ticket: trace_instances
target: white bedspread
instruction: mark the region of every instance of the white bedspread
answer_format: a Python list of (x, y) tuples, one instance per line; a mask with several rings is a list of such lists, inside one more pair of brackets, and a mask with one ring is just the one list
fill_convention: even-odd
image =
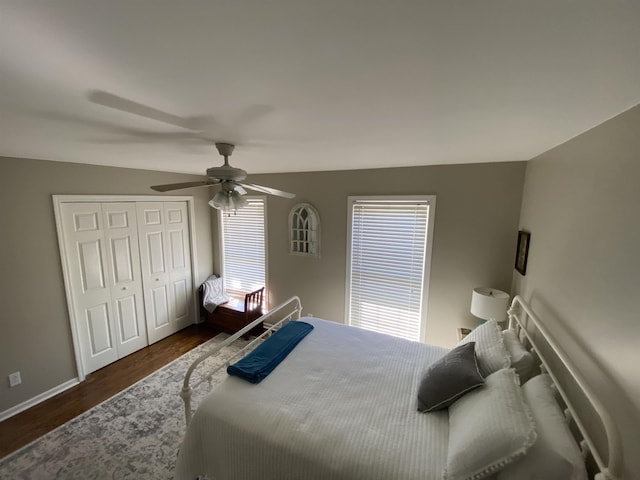
[(316, 327), (262, 383), (255, 385), (230, 376), (205, 399), (198, 409), (187, 431), (177, 462), (176, 479), (193, 480), (198, 475), (205, 475), (211, 480), (315, 480), (378, 480), (440, 479), (445, 461), (448, 438), (448, 411), (425, 414), (418, 413), (416, 395), (421, 375), (430, 364), (446, 353), (446, 349), (390, 337), (313, 318), (302, 318)]

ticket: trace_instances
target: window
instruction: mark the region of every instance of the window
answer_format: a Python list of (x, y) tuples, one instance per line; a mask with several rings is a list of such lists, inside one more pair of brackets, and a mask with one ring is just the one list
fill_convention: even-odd
[(247, 205), (234, 213), (228, 214), (220, 213), (220, 217), (222, 237), (222, 254), (223, 276), (226, 292), (232, 295), (237, 294), (244, 294), (265, 286), (266, 282), (265, 211), (265, 197), (244, 197), (247, 201)]
[(423, 340), (423, 319), (426, 315), (426, 308), (435, 200), (435, 196), (392, 197), (349, 197), (349, 219), (347, 285), (347, 322), (352, 325), (416, 341)]
[(302, 255), (319, 256), (320, 228), (319, 216), (314, 207), (309, 204), (303, 203), (293, 207), (289, 216), (290, 246), (290, 254)]

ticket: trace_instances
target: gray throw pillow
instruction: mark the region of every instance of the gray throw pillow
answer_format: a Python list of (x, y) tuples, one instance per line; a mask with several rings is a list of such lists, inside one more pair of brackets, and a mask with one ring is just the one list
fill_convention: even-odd
[(428, 412), (446, 408), (468, 392), (483, 385), (485, 381), (479, 371), (475, 351), (475, 342), (469, 342), (455, 348), (430, 366), (422, 378), (418, 393), (418, 412)]

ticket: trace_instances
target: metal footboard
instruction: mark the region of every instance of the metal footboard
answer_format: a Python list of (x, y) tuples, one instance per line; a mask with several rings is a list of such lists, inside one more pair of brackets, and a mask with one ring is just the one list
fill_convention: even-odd
[[(291, 320), (300, 318), (302, 310), (301, 302), (299, 297), (293, 296), (243, 328), (209, 351), (203, 354), (192, 363), (185, 374), (183, 385), (180, 395), (184, 403), (186, 424), (189, 425), (192, 417), (192, 409), (191, 402), (193, 390), (206, 381), (211, 385), (212, 376), (221, 369), (226, 367), (252, 350), (267, 338), (275, 331)], [(252, 330), (263, 322), (268, 328), (260, 335), (223, 363), (207, 373), (204, 377), (191, 385), (191, 378), (194, 371), (202, 362), (208, 358), (216, 355), (224, 348), (232, 344), (238, 339)]]

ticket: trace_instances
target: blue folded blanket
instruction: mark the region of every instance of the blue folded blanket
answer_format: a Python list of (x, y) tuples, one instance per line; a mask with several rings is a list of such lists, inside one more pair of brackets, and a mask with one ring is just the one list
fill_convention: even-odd
[(258, 383), (271, 373), (278, 365), (308, 333), (312, 331), (314, 327), (306, 322), (294, 321), (290, 321), (277, 331), (245, 357), (236, 363), (227, 367), (227, 373), (244, 379), (252, 383)]

